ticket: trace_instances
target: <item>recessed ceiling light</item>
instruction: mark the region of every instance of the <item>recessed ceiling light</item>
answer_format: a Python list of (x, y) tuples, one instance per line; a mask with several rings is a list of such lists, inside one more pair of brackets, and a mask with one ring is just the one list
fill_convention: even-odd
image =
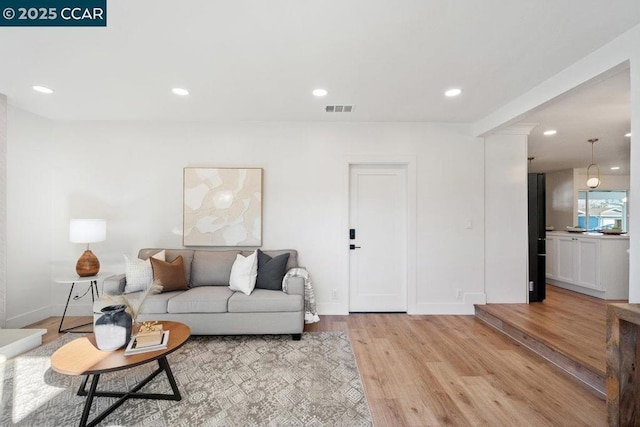
[(612, 170), (619, 170), (620, 168), (619, 166), (615, 166), (613, 167), (609, 168)]
[(625, 137), (630, 138), (632, 134), (631, 133), (630, 131), (629, 133), (625, 134)]
[(327, 95), (328, 93), (328, 91), (324, 89), (320, 88), (319, 88), (312, 91), (313, 95), (317, 97), (323, 97)]
[(546, 136), (551, 136), (556, 134), (557, 132), (557, 131), (553, 129), (550, 129), (545, 131), (542, 133)]
[(189, 91), (183, 88), (181, 88), (175, 87), (177, 88), (173, 88), (172, 91), (173, 93), (180, 96), (184, 96), (189, 95)]
[(458, 88), (452, 88), (445, 91), (445, 96), (449, 97), (453, 97), (457, 96), (461, 94), (462, 90)]
[(38, 92), (48, 94), (52, 94), (54, 91), (51, 89), (47, 87), (38, 85), (34, 85), (33, 87), (32, 85), (32, 89)]

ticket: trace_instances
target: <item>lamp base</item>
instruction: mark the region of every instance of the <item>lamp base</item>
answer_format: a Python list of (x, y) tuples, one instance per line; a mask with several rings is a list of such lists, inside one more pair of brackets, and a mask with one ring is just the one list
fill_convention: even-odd
[(81, 257), (77, 260), (76, 269), (77, 274), (81, 277), (85, 277), (94, 276), (98, 274), (100, 268), (100, 264), (98, 259), (92, 252), (91, 250), (85, 250)]

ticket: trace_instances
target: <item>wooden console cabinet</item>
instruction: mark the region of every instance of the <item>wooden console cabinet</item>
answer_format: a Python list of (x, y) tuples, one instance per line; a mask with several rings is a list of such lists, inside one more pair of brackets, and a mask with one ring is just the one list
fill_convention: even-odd
[(607, 327), (606, 342), (607, 346), (606, 377), (607, 413), (609, 426), (640, 426), (640, 371), (638, 367), (640, 363), (640, 304), (629, 304), (617, 303), (607, 305)]

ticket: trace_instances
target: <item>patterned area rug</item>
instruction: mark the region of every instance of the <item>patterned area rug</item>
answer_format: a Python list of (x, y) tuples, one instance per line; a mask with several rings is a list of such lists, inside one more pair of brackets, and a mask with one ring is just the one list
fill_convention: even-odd
[[(303, 334), (301, 342), (285, 336), (191, 337), (185, 346), (167, 357), (182, 395), (180, 402), (133, 399), (126, 402), (102, 422), (101, 426), (317, 426), (321, 425), (344, 426), (371, 426), (372, 421), (350, 343), (345, 333), (316, 332)], [(50, 368), (50, 357), (57, 348), (76, 338), (78, 334), (68, 334), (60, 339), (0, 364), (1, 391), (0, 426), (78, 426), (85, 399), (76, 394), (82, 378), (58, 374)], [(158, 365), (153, 362), (130, 370), (101, 375), (99, 389), (121, 391), (129, 388), (151, 373)], [(142, 392), (169, 393), (171, 389), (165, 375), (160, 373)], [(114, 402), (115, 398), (100, 397), (94, 399), (90, 419)]]

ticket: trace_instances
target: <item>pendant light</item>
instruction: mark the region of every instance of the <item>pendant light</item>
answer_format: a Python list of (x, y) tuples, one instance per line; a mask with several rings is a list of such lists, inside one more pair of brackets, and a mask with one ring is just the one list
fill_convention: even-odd
[[(594, 138), (587, 141), (592, 144), (591, 153), (591, 163), (587, 169), (587, 180), (586, 184), (590, 189), (594, 189), (598, 187), (601, 183), (600, 178), (600, 171), (599, 166), (594, 161), (594, 143), (598, 141), (598, 138)], [(595, 168), (595, 175), (591, 177), (592, 168)]]

